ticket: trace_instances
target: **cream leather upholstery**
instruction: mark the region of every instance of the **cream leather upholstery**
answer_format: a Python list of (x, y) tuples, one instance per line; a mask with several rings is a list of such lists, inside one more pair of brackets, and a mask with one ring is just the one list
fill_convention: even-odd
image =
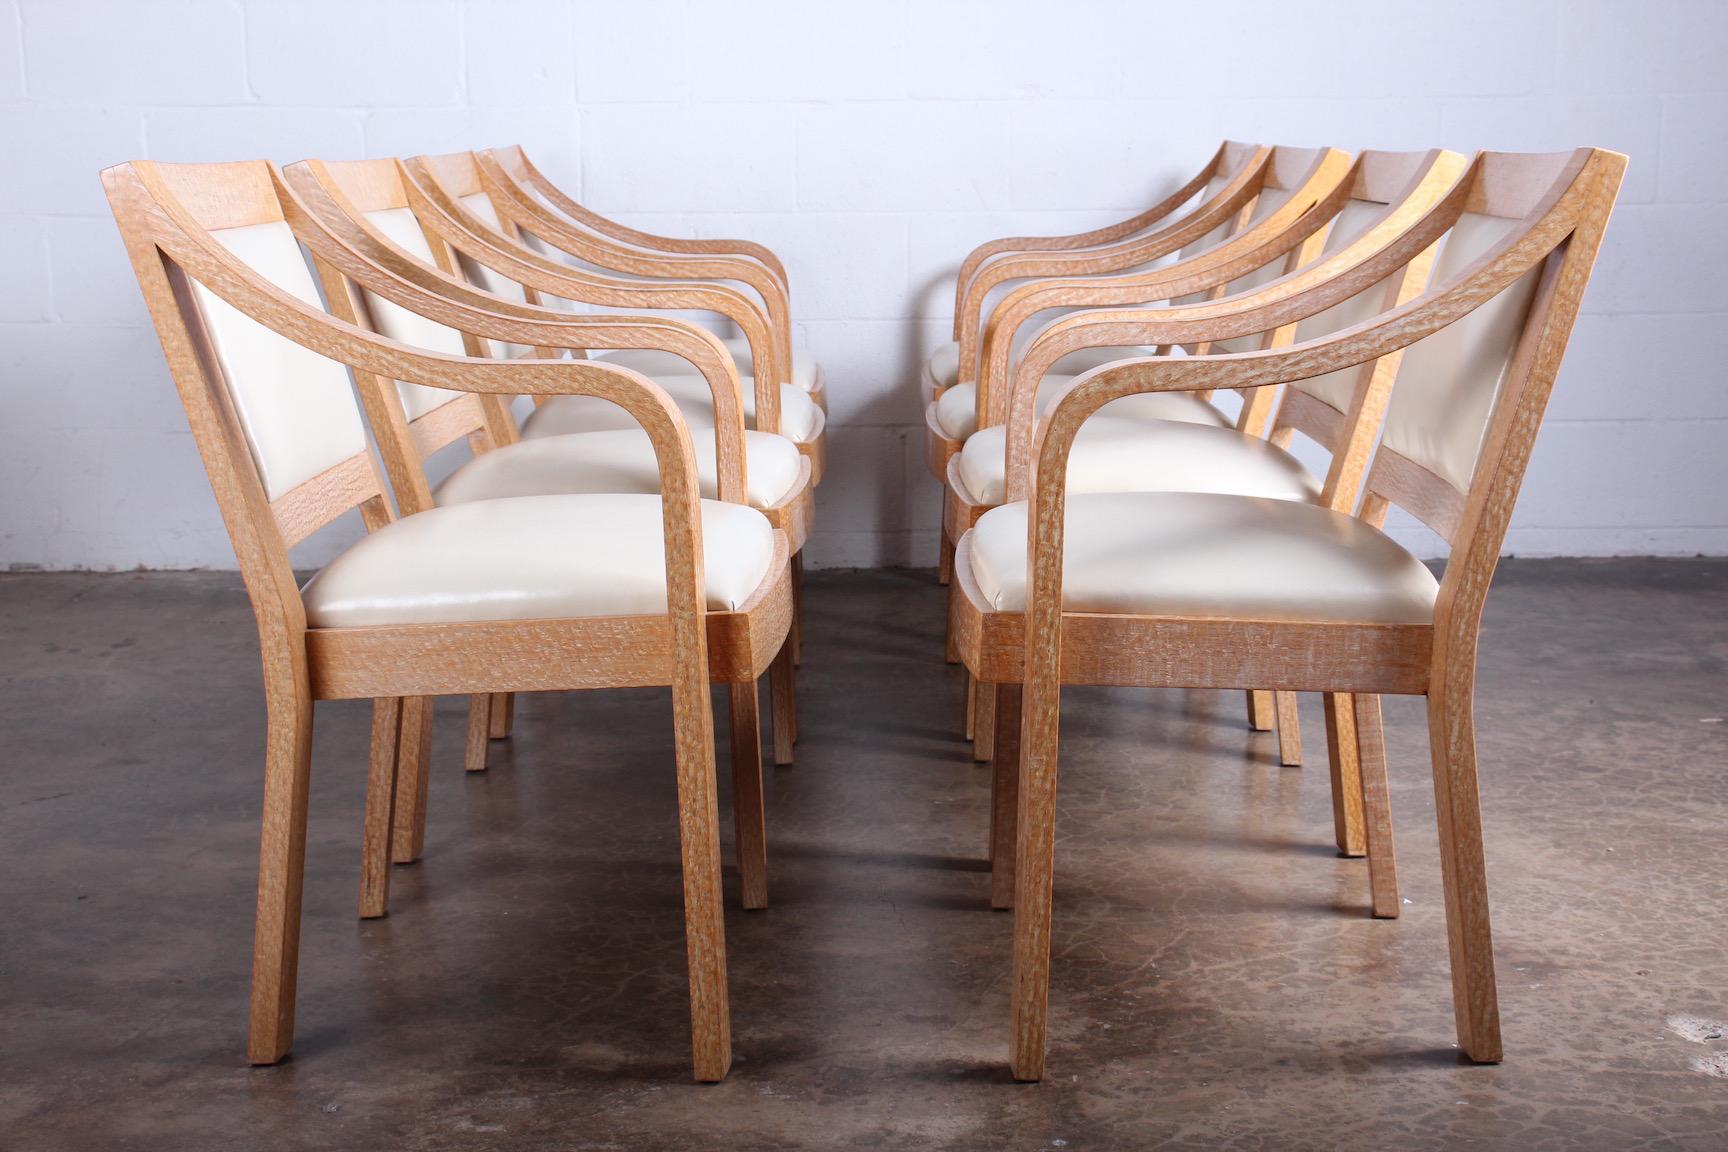
[[(399, 342), (447, 354), (462, 356), (467, 355), (461, 333), (406, 309), (362, 289), (362, 297), (376, 331)], [(397, 246), (426, 264), (436, 266), (433, 254), (418, 221), (409, 208), (365, 212), (365, 219)], [(411, 421), (460, 396), (459, 392), (398, 381), (397, 388), (407, 419)]]
[[(1222, 426), (1229, 423), (1229, 418), (1214, 405), (1192, 393), (1165, 392), (1133, 395), (1113, 401), (1103, 407), (1096, 415), (1139, 420), (1171, 420)], [(937, 399), (936, 421), (946, 435), (954, 439), (965, 440), (976, 432), (976, 392), (973, 384), (951, 387)], [(1040, 383), (1038, 391), (1039, 413), (1044, 415), (1059, 389), (1076, 375), (1102, 364), (1120, 359), (1147, 356), (1146, 349), (1088, 349), (1074, 357), (1097, 355), (1097, 361), (1071, 374), (1049, 373)], [(1072, 357), (1065, 357), (1057, 366), (1064, 366)]]
[[(522, 435), (527, 438), (582, 432), (640, 427), (622, 408), (597, 397), (557, 396), (536, 408), (523, 425)], [(697, 375), (655, 377), (654, 381), (672, 396), (693, 432), (714, 427), (712, 393), (706, 379)], [(809, 441), (815, 430), (818, 410), (808, 393), (791, 385), (780, 386), (781, 435), (795, 441)], [(740, 387), (746, 421), (753, 424), (755, 413), (754, 381), (748, 377), (740, 377)]]
[[(272, 501), (300, 484), (367, 449), (366, 435), (347, 369), (279, 335), (235, 309), (197, 283), (193, 290), (267, 496)], [(212, 234), (230, 252), (277, 287), (313, 307), (322, 309), (321, 299), (295, 237), (286, 222), (275, 222), (216, 230)]]
[[(636, 429), (579, 433), (524, 440), (478, 455), (447, 478), (433, 494), (440, 505), (517, 496), (588, 493), (659, 493), (660, 470), (647, 433)], [(748, 430), (745, 434), (747, 496), (753, 507), (772, 507), (794, 492), (800, 474), (802, 457), (793, 442), (782, 436)], [(693, 435), (693, 443), (703, 496), (712, 499), (717, 495), (716, 445), (712, 435)]]
[[(1063, 605), (1067, 611), (1292, 621), (1352, 621), (1382, 623), (1421, 623), (1431, 621), (1439, 583), (1419, 561), (1365, 521), (1315, 505), (1222, 494), (1153, 492), (1075, 495), (1067, 499)], [(1027, 598), (1027, 504), (1019, 501), (986, 512), (970, 534), (972, 573), (988, 607), (997, 611), (1024, 612)]]
[(930, 376), (938, 388), (951, 388), (958, 382), (959, 366), (959, 345), (957, 341), (949, 341), (937, 346), (927, 360), (927, 365)]
[[(1163, 491), (1176, 492), (1222, 492), (1284, 500), (1315, 502), (1321, 493), (1318, 482), (1295, 457), (1263, 440), (1245, 436), (1232, 428), (1175, 421), (1126, 420), (1099, 415), (1088, 420), (1079, 430), (1069, 459), (1068, 480), (1070, 493)], [(1005, 427), (999, 426), (977, 431), (960, 452), (958, 470), (968, 493), (981, 504), (1000, 504), (1005, 498)]]
[[(593, 354), (595, 358), (611, 360), (652, 377), (687, 374), (693, 371), (691, 363), (669, 352), (644, 349), (628, 349)], [(795, 347), (793, 355), (793, 384), (805, 392), (811, 391), (819, 380), (820, 367), (807, 350)], [(748, 341), (741, 336), (722, 340), (742, 377), (753, 375), (753, 361)]]
[[(1455, 323), (1406, 349), (1388, 408), (1382, 443), (1461, 489), (1469, 486), (1486, 429), (1488, 417), (1532, 300), (1541, 265)], [(1448, 284), (1508, 233), (1517, 221), (1466, 212), (1453, 226), (1435, 263), (1433, 283)]]
[[(319, 628), (660, 614), (666, 611), (662, 510), (659, 496), (635, 494), (533, 496), (436, 508), (395, 522), (364, 538), (318, 573), (302, 590), (309, 626)], [(701, 506), (706, 598), (709, 610), (732, 610), (744, 604), (771, 569), (774, 548), (770, 524), (760, 512), (745, 506), (704, 501)]]

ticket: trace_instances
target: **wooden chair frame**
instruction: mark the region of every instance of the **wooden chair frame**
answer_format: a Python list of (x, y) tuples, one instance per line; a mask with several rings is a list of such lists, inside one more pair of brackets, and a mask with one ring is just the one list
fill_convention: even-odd
[[(709, 683), (755, 679), (784, 641), (791, 614), (784, 536), (776, 534), (777, 560), (744, 609), (709, 613), (703, 593), (698, 482), (689, 432), (668, 394), (640, 375), (591, 361), (500, 361), (434, 354), (400, 345), (341, 321), (279, 289), (227, 252), (208, 230), (282, 220), (290, 193), (269, 164), (163, 165), (139, 160), (104, 170), (104, 184), (229, 532), (256, 615), (264, 673), (268, 727), (249, 1051), (254, 1064), (280, 1061), (292, 1044), (313, 709), (316, 699), (374, 698), (374, 723), (363, 841), (361, 915), (380, 915), (386, 903), (397, 753), (409, 701), (445, 694), (653, 685), (672, 687), (696, 1078), (718, 1081), (731, 1063)], [(602, 397), (629, 410), (651, 437), (662, 474), (668, 609), (665, 615), (310, 629), (288, 554), (292, 545), (356, 506), (372, 531), (393, 520), (372, 455), (362, 452), (271, 501), (251, 457), (190, 285), (194, 281), (284, 338), (369, 375), (484, 395), (584, 394)]]
[[(975, 677), (997, 687), (997, 756), (1020, 770), (998, 774), (998, 832), (1013, 810), (1015, 913), (1011, 1068), (1016, 1079), (1040, 1080), (1045, 1066), (1059, 693), (1062, 683), (1208, 687), (1270, 684), (1287, 689), (1354, 694), (1367, 819), (1371, 890), (1377, 915), (1398, 914), (1378, 696), (1387, 693), (1427, 696), (1456, 1020), (1460, 1047), (1475, 1062), (1497, 1062), (1502, 1056), (1479, 807), (1472, 699), (1481, 612), (1530, 452), (1624, 171), (1626, 157), (1600, 149), (1543, 157), (1482, 155), (1458, 209), (1520, 219), (1522, 223), (1454, 280), (1364, 324), (1289, 348), (1233, 355), (1126, 360), (1073, 379), (1032, 433), (1036, 464), (1030, 488), (1028, 601), (1024, 614), (986, 611), (970, 573), (970, 533), (955, 567), (965, 595), (955, 598), (954, 613), (964, 658)], [(1431, 624), (1332, 623), (1081, 613), (1062, 610), (1062, 566), (1067, 456), (1084, 418), (1114, 399), (1142, 392), (1275, 386), (1381, 360), (1452, 323), (1540, 266), (1534, 296), (1492, 409), (1472, 479), (1464, 490), (1383, 446), (1368, 473), (1360, 517), (1377, 526), (1394, 502), (1448, 539), (1452, 549)], [(1253, 331), (1276, 329), (1293, 307), (1290, 301), (1258, 309)], [(1182, 343), (1193, 331), (1180, 320), (1156, 329), (1159, 344)], [(1362, 273), (1354, 292), (1376, 283), (1383, 274)]]
[[(1062, 357), (1083, 348), (1122, 346), (1091, 341), (1101, 331), (1117, 337), (1137, 321), (1178, 317), (1193, 321), (1218, 317), (1217, 340), (1245, 334), (1233, 320), (1258, 303), (1291, 295), (1291, 274), (1317, 260), (1330, 223), (1352, 199), (1388, 205), (1386, 214), (1360, 237), (1325, 263), (1334, 278), (1384, 248), (1398, 222), (1413, 227), (1459, 185), (1470, 163), (1460, 154), (1435, 149), (1427, 153), (1364, 152), (1352, 163), (1348, 176), (1304, 217), (1295, 231), (1306, 234), (1283, 258), (1286, 277), (1250, 292), (1215, 298), (1216, 302), (1144, 312), (1081, 312), (1054, 321), (1029, 343), (1012, 375), (1009, 405), (1022, 421), (1035, 411), (1037, 385)], [(1397, 365), (1395, 356), (1360, 373), (1350, 409), (1341, 412), (1298, 390), (1285, 388), (1275, 401), (1270, 388), (1245, 394), (1237, 428), (1245, 435), (1265, 434), (1278, 447), (1287, 448), (1296, 430), (1306, 433), (1331, 455), (1332, 461), (1319, 502), (1338, 511), (1352, 511)], [(1337, 842), (1341, 854), (1360, 857), (1366, 851), (1354, 781), (1355, 742), (1346, 699), (1326, 701)], [(1301, 764), (1300, 723), (1294, 694), (1254, 690), (1248, 694), (1248, 724), (1257, 732), (1277, 727), (1280, 762), (1289, 767)], [(948, 462), (943, 528), (946, 540), (959, 540), (992, 506), (967, 489), (958, 454)], [(1432, 252), (1417, 254), (1394, 278), (1384, 305), (1389, 308), (1415, 297), (1425, 285)], [(1213, 291), (1221, 285), (1215, 269), (1176, 277), (1172, 298)], [(974, 723), (978, 760), (989, 759), (993, 728), (988, 715), (993, 702), (985, 693), (982, 721)], [(1011, 437), (1010, 465), (1020, 477), (1027, 471), (1028, 440)], [(1264, 334), (1262, 349), (1285, 347), (1295, 338), (1294, 322)], [(1183, 345), (1197, 351), (1211, 344), (1202, 336)], [(958, 660), (950, 634), (949, 659)], [(1288, 235), (1267, 246), (1283, 247)], [(1310, 275), (1299, 282), (1310, 286), (1316, 282)]]
[[(586, 224), (596, 215), (577, 204), (530, 163), (519, 145), (471, 152), (480, 174), (480, 182), (501, 218), (510, 220), (518, 234), (525, 231), (562, 253), (597, 268), (644, 278), (729, 281), (746, 285), (759, 298), (769, 317), (777, 358), (774, 368), (780, 383), (791, 383), (793, 342), (789, 292), (782, 273), (755, 258), (739, 254), (693, 254), (656, 252), (619, 242)], [(825, 396), (812, 392), (819, 406), (825, 407)]]
[[(971, 355), (961, 354), (960, 363), (974, 368), (970, 376), (963, 366), (957, 380), (970, 380), (976, 377), (977, 330), (988, 291), (976, 292), (971, 283), (987, 262), (1019, 254), (1066, 253), (1087, 257), (1096, 251), (1107, 259), (1116, 249), (1130, 246), (1156, 225), (1163, 224), (1197, 197), (1218, 174), (1243, 167), (1266, 148), (1226, 140), (1198, 172), (1165, 199), (1130, 218), (1081, 233), (1051, 236), (1026, 236), (998, 238), (976, 246), (964, 259), (956, 276), (953, 339), (963, 349), (967, 346), (966, 329), (972, 328)], [(946, 388), (930, 372), (926, 362), (922, 382), (926, 406)]]
[[(746, 485), (743, 417), (733, 359), (713, 334), (697, 326), (657, 317), (582, 316), (494, 297), (429, 266), (392, 243), (365, 219), (367, 211), (408, 207), (397, 161), (335, 162), (301, 161), (283, 172), (289, 191), (282, 199), (286, 219), (312, 256), (332, 312), (344, 321), (370, 328), (367, 310), (353, 292), (356, 285), (462, 333), (469, 355), (484, 355), (483, 339), (497, 339), (537, 347), (562, 347), (573, 338), (586, 347), (655, 347), (686, 357), (706, 377), (715, 401), (718, 499), (743, 504)], [(500, 396), (476, 395), (456, 398), (410, 421), (392, 382), (356, 371), (361, 399), (402, 514), (414, 514), (436, 506), (424, 467), (428, 456), (464, 437), (476, 455), (514, 442), (516, 428)], [(429, 741), (420, 741), (399, 785), (412, 802), (398, 807), (392, 854), (399, 864), (418, 859), (424, 846)], [(508, 736), (514, 703), (511, 694), (471, 696), (465, 768), (484, 771), (488, 739)], [(789, 649), (776, 658), (771, 668), (774, 763), (791, 764), (796, 737), (794, 676)], [(733, 683), (734, 770), (742, 777), (759, 776), (755, 687)], [(762, 511), (786, 535), (793, 555), (804, 545), (812, 509), (807, 460), (799, 484), (778, 504)], [(746, 906), (765, 906), (766, 887), (752, 874)], [(485, 309), (464, 301), (479, 297)], [(427, 236), (436, 251), (441, 240)]]
[[(612, 307), (713, 312), (731, 321), (744, 333), (754, 364), (779, 365), (769, 320), (754, 302), (735, 289), (717, 283), (628, 281), (606, 277), (545, 257), (525, 244), (507, 206), (492, 202), (505, 233), (494, 229), (460, 203), (462, 197), (487, 193), (481, 181), (479, 165), (470, 152), (434, 157), (421, 155), (402, 162), (413, 209), (424, 227), (438, 232), (446, 244), (523, 286), (531, 303), (538, 303), (541, 295)], [(779, 383), (769, 374), (754, 372), (755, 428), (769, 432), (780, 432)], [(820, 483), (825, 457), (825, 420), (819, 408), (810, 439), (797, 441), (799, 450), (811, 458), (813, 483)]]
[[(975, 380), (977, 427), (990, 427), (1004, 422), (1013, 342), (1021, 326), (1046, 309), (1123, 304), (1151, 304), (1187, 294), (1171, 286), (1202, 285), (1189, 291), (1221, 291), (1230, 281), (1285, 256), (1315, 235), (1337, 209), (1321, 214), (1322, 206), (1343, 203), (1342, 188), (1351, 169), (1350, 156), (1333, 148), (1300, 149), (1260, 147), (1213, 198), (1137, 245), (1136, 265), (1173, 253), (1223, 227), (1229, 233), (1223, 241), (1167, 267), (1132, 275), (1105, 275), (1037, 280), (1017, 287), (992, 308), (983, 326), (981, 353), (969, 359), (963, 343), (961, 354), (961, 383), (966, 383), (967, 365), (981, 359)], [(937, 481), (945, 484), (949, 463), (965, 443), (943, 430), (934, 400), (926, 408), (926, 463)], [(1263, 220), (1248, 224), (1258, 194), (1266, 187), (1295, 190), (1289, 200)], [(951, 561), (952, 539), (944, 539), (941, 567), (945, 574)], [(1264, 404), (1245, 414), (1245, 419), (1264, 419)], [(1043, 266), (1029, 261), (1018, 266), (1027, 269)], [(996, 267), (993, 262), (974, 282)], [(1083, 258), (1066, 257), (1077, 265)]]

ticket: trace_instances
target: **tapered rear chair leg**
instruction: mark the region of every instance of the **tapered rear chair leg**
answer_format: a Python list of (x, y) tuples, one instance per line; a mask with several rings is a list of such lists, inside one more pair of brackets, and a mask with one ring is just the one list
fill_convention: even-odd
[(396, 791), (402, 708), (402, 698), (387, 697), (374, 699), (369, 765), (362, 838), (362, 864), (359, 909), (360, 918), (377, 918), (387, 914), (393, 813)]
[(736, 850), (740, 875), (743, 908), (760, 909), (768, 907), (767, 860), (760, 724), (757, 685), (753, 682), (728, 684)]

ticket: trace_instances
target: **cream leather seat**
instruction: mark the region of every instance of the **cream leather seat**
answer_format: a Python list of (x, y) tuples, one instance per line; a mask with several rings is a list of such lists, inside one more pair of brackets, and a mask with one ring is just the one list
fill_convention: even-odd
[[(636, 423), (623, 409), (607, 401), (585, 396), (558, 396), (537, 407), (522, 426), (522, 436), (526, 438), (638, 427)], [(684, 362), (685, 371), (693, 374), (670, 376), (657, 375), (650, 377), (672, 397), (693, 433), (714, 427), (712, 396), (708, 382)], [(806, 392), (789, 384), (780, 386), (780, 435), (802, 443), (811, 440), (818, 424), (817, 407)], [(755, 420), (755, 395), (753, 378), (740, 376), (740, 391), (746, 423)]]
[[(1353, 516), (1309, 504), (1224, 494), (1148, 492), (1074, 495), (1066, 503), (1063, 592), (1066, 611), (1296, 621), (1349, 621), (1379, 623), (1418, 623), (1431, 621), (1439, 583), (1423, 564), (1381, 532)], [(1015, 501), (982, 515), (971, 533), (971, 570), (986, 604), (995, 611), (1024, 612), (1027, 598), (1027, 503)]]
[[(1321, 490), (1318, 481), (1293, 455), (1261, 439), (1246, 437), (1233, 428), (1168, 420), (1123, 419), (1101, 415), (1090, 418), (1079, 430), (1068, 464), (1069, 492), (1229, 492), (1241, 495), (1305, 502), (1317, 502)], [(959, 475), (974, 503), (996, 505), (1006, 500), (1004, 425), (980, 430), (970, 437), (959, 456)]]
[[(315, 575), (302, 591), (310, 628), (337, 628), (408, 624), (665, 614), (667, 610), (662, 507), (659, 496), (636, 494), (525, 496), (437, 508), (392, 523), (362, 539)], [(702, 501), (703, 572), (709, 610), (739, 609), (767, 576), (774, 554), (772, 527), (762, 513), (740, 505)]]
[[(521, 441), (478, 455), (449, 476), (433, 493), (439, 505), (447, 505), (479, 500), (565, 493), (657, 493), (660, 489), (660, 469), (647, 434), (639, 428), (540, 437)], [(765, 509), (778, 504), (793, 492), (800, 478), (802, 457), (793, 443), (783, 436), (746, 430), (745, 443), (747, 498), (752, 506)], [(716, 444), (711, 434), (692, 436), (703, 497), (713, 499), (717, 492)]]
[[(1227, 426), (1231, 421), (1224, 412), (1197, 394), (1182, 392), (1136, 394), (1109, 403), (1099, 411), (1099, 415), (1138, 421), (1172, 421)], [(936, 402), (936, 419), (944, 433), (955, 440), (967, 440), (977, 431), (975, 386), (970, 383), (949, 388)], [(1074, 377), (1101, 364), (1125, 358), (1148, 355), (1144, 349), (1089, 350), (1074, 356), (1086, 356), (1100, 352), (1109, 352), (1096, 362), (1069, 372), (1052, 372), (1041, 379), (1038, 390), (1038, 407), (1041, 415), (1047, 411), (1057, 392)], [(1057, 365), (1064, 366), (1071, 357), (1067, 357)]]

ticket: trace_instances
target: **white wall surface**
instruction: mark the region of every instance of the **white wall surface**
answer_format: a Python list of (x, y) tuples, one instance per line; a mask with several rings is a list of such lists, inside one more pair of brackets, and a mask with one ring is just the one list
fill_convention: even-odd
[(97, 169), (133, 157), (179, 160), (384, 156), (522, 141), (548, 173), (594, 208), (663, 232), (758, 239), (782, 254), (791, 274), (797, 326), (830, 373), (832, 466), (821, 491), (813, 565), (932, 564), (939, 498), (923, 467), (916, 364), (949, 331), (950, 274), (970, 245), (1000, 234), (1080, 230), (1137, 211), (1198, 166), (1221, 138), (1357, 147), (1552, 150), (1593, 143), (1630, 153), (1631, 169), (1507, 544), (1517, 554), (1728, 553), (1728, 149), (1728, 3), (1723, 0), (1214, 0), (1210, 3), (737, 0), (0, 0), (0, 565), (56, 567), (233, 566), (232, 554), (99, 188)]

